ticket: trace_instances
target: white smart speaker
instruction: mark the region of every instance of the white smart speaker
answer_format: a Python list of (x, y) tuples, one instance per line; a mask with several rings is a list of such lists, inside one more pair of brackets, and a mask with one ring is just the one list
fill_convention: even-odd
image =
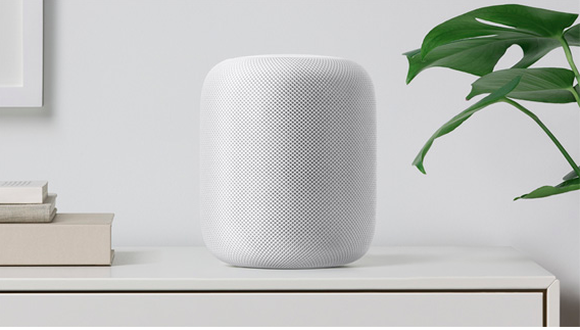
[(210, 71), (204, 82), (201, 98), (201, 223), (205, 244), (216, 257), (229, 264), (245, 267), (295, 269), (339, 266), (355, 261), (367, 252), (373, 236), (375, 224), (375, 189), (376, 135), (374, 89), (370, 77), (361, 66), (351, 61), (334, 57), (303, 55), (266, 55), (235, 58), (221, 62)]

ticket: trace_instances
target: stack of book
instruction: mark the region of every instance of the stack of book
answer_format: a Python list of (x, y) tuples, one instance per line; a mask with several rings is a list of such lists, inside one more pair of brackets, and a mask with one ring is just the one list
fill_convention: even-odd
[(65, 214), (57, 213), (56, 204), (56, 194), (48, 193), (48, 181), (0, 181), (0, 266), (6, 266), (17, 265), (21, 266), (46, 265), (110, 265), (113, 258), (113, 252), (111, 248), (111, 233), (113, 214)]

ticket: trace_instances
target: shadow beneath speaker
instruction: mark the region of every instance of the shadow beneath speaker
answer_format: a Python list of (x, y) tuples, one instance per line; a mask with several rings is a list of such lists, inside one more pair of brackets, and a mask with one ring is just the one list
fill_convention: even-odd
[(367, 254), (362, 258), (355, 262), (351, 264), (342, 267), (351, 268), (359, 268), (380, 267), (400, 265), (411, 264), (423, 264), (436, 262), (438, 258), (432, 255), (419, 255), (399, 254), (401, 255), (393, 254)]
[(324, 270), (330, 271), (335, 270), (360, 268), (383, 267), (411, 264), (421, 264), (434, 263), (441, 259), (436, 256), (432, 255), (386, 254), (366, 254), (364, 257), (350, 264), (330, 267), (306, 268), (270, 268), (248, 267), (225, 264), (224, 266), (230, 268), (239, 270), (273, 272), (288, 271), (313, 272)]

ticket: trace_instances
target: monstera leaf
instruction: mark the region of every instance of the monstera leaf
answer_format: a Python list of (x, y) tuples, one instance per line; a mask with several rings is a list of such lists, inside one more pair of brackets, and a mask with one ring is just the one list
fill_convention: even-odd
[(529, 68), (527, 69), (511, 69), (496, 71), (481, 77), (472, 84), (472, 89), (467, 98), (468, 100), (477, 95), (491, 93), (515, 78), (516, 77), (521, 77), (521, 81), (514, 90), (510, 92), (507, 96), (511, 98), (550, 103), (564, 103), (577, 102), (573, 93), (576, 93), (573, 88), (574, 78), (574, 72), (570, 70), (561, 68)]
[(578, 24), (566, 30), (566, 31), (564, 35), (565, 40), (567, 41), (569, 45), (578, 46), (580, 46), (580, 24)]
[(526, 68), (537, 61), (553, 49), (561, 45), (562, 40), (566, 40), (570, 45), (580, 45), (580, 27), (577, 25), (565, 31), (564, 30), (574, 23), (578, 15), (518, 5), (500, 5), (477, 9), (451, 19), (439, 25), (430, 31), (423, 41), (421, 48), (404, 54), (408, 57), (409, 67), (407, 78), (407, 84), (420, 72), (431, 67), (445, 67), (480, 76), (490, 73), (508, 48), (515, 44), (521, 47), (524, 54), (522, 59), (512, 67), (517, 68)]
[(576, 178), (578, 178), (578, 174), (573, 170), (563, 177), (564, 182), (565, 181), (570, 180)]
[(422, 173), (426, 174), (423, 163), (424, 158), (434, 142), (434, 140), (451, 132), (461, 125), (465, 121), (478, 111), (492, 104), (505, 100), (506, 96), (515, 89), (520, 81), (521, 77), (516, 77), (505, 85), (493, 92), (454, 117), (437, 130), (429, 139), (422, 148), (414, 160), (412, 164), (418, 168)]
[(527, 199), (540, 198), (549, 196), (563, 193), (580, 189), (580, 178), (576, 177), (576, 178), (565, 181), (556, 186), (545, 186), (538, 188), (531, 192), (515, 198), (514, 200), (523, 199)]
[[(580, 189), (579, 168), (561, 144), (537, 116), (513, 99), (550, 103), (566, 103), (575, 102), (580, 106), (580, 74), (576, 66), (569, 46), (580, 46), (580, 24), (572, 26), (579, 14), (559, 12), (519, 5), (499, 5), (477, 9), (451, 19), (433, 28), (424, 39), (421, 48), (405, 53), (409, 63), (406, 83), (410, 83), (421, 71), (433, 67), (444, 67), (480, 76), (473, 84), (467, 99), (483, 94), (488, 95), (447, 122), (430, 137), (412, 163), (425, 174), (423, 162), (427, 153), (436, 139), (453, 131), (476, 112), (492, 104), (503, 101), (509, 103), (534, 120), (553, 142), (574, 170), (565, 177), (560, 185), (541, 187), (516, 199), (539, 198)], [(528, 68), (552, 50), (561, 46), (571, 70), (560, 68)], [(507, 49), (516, 44), (523, 50), (523, 57), (512, 68), (493, 72), (498, 62), (504, 55)]]

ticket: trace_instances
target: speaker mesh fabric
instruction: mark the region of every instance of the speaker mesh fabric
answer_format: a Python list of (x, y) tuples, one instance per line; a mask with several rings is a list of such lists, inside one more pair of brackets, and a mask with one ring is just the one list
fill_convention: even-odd
[(204, 83), (201, 99), (201, 221), (204, 240), (209, 250), (223, 261), (238, 266), (264, 268), (309, 268), (338, 266), (354, 261), (367, 251), (373, 236), (375, 223), (375, 102), (373, 85), (366, 71), (356, 63), (339, 58), (301, 55), (246, 56), (223, 61), (211, 70)]

